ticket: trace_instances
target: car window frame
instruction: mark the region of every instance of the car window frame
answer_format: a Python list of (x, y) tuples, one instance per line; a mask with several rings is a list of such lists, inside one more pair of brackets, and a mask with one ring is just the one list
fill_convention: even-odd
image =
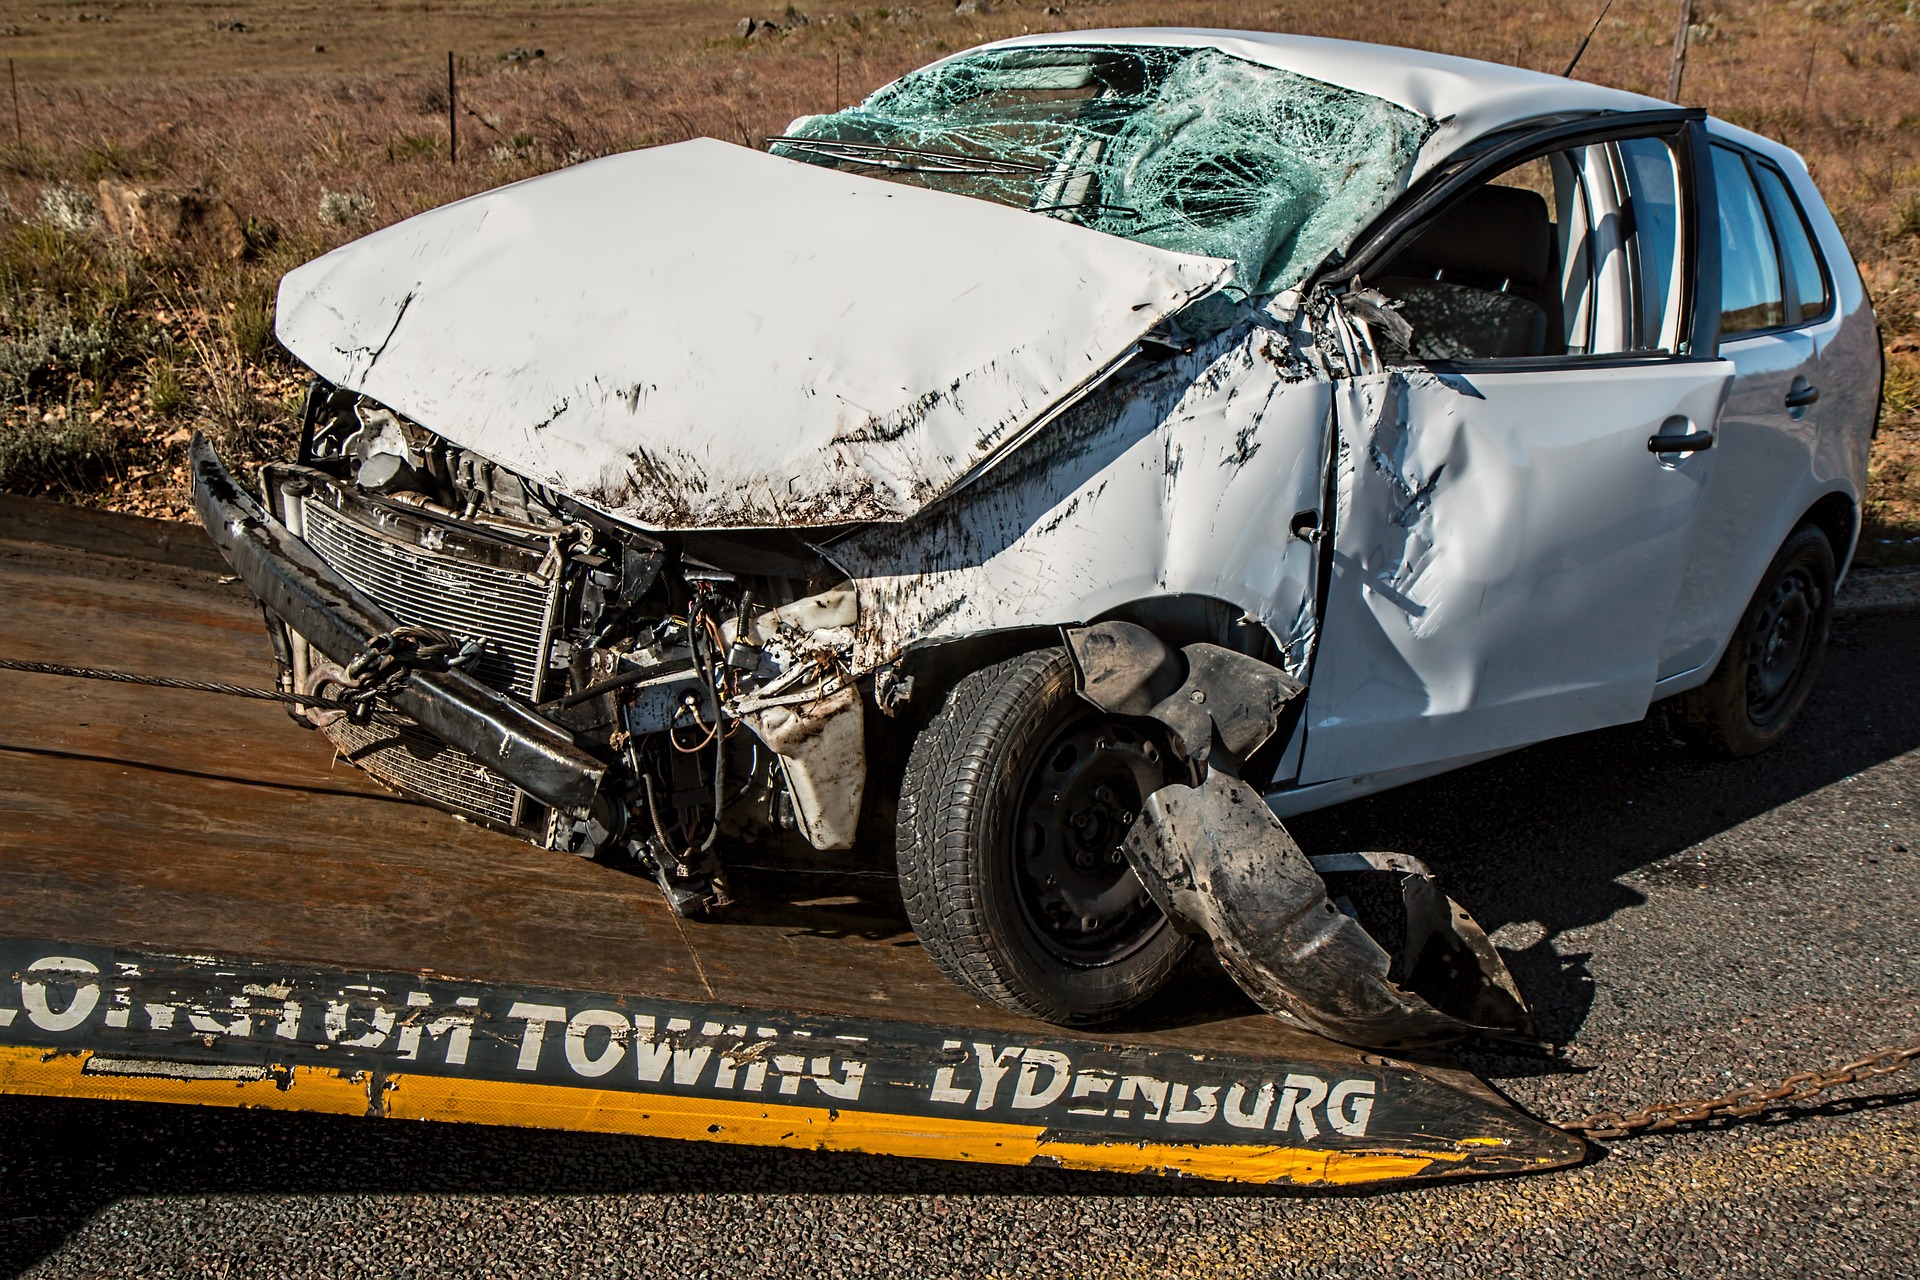
[(1749, 337), (1789, 332), (1826, 322), (1833, 317), (1837, 304), (1833, 274), (1792, 181), (1779, 165), (1753, 151), (1722, 139), (1714, 139), (1712, 144), (1737, 152), (1745, 159), (1764, 215), (1767, 219), (1783, 281), (1783, 315), (1786, 309), (1785, 295), (1794, 294), (1797, 311), (1798, 271), (1782, 247), (1781, 232), (1767, 199), (1759, 171), (1765, 169), (1778, 179), (1808, 244), (1821, 278), (1823, 306), (1815, 316), (1761, 330), (1746, 330), (1731, 341), (1743, 341)]
[[(1545, 371), (1599, 367), (1624, 367), (1719, 359), (1720, 271), (1718, 235), (1701, 235), (1703, 225), (1717, 226), (1717, 195), (1713, 179), (1706, 111), (1696, 107), (1638, 112), (1606, 112), (1570, 120), (1558, 118), (1506, 134), (1440, 166), (1375, 223), (1344, 262), (1308, 279), (1338, 293), (1411, 243), (1430, 222), (1463, 197), (1514, 165), (1561, 151), (1637, 137), (1660, 137), (1674, 149), (1681, 188), (1681, 321), (1676, 351), (1624, 351), (1413, 362), (1435, 372)], [(1714, 209), (1716, 217), (1710, 224), (1701, 211)]]

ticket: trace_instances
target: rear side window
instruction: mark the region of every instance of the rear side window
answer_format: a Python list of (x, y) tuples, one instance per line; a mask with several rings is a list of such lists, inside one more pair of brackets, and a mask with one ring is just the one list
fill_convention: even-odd
[(1786, 324), (1780, 267), (1767, 218), (1745, 159), (1733, 150), (1716, 145), (1711, 148), (1719, 211), (1722, 287), (1721, 337), (1725, 339)]
[(1787, 188), (1784, 178), (1767, 163), (1753, 165), (1758, 176), (1760, 189), (1780, 248), (1787, 279), (1787, 324), (1796, 324), (1814, 320), (1826, 312), (1828, 300), (1827, 281), (1802, 210)]

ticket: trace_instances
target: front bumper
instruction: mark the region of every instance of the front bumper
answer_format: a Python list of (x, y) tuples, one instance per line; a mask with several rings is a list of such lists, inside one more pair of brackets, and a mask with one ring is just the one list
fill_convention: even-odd
[[(398, 622), (341, 578), (239, 486), (205, 438), (196, 437), (189, 452), (194, 507), (213, 541), (242, 580), (266, 607), (320, 652), (343, 667), (361, 654), (372, 637), (397, 627)], [(416, 672), (384, 696), (392, 706), (447, 743), (459, 748), (545, 805), (578, 816), (586, 815), (605, 777), (608, 766), (578, 748), (565, 730), (464, 672)]]

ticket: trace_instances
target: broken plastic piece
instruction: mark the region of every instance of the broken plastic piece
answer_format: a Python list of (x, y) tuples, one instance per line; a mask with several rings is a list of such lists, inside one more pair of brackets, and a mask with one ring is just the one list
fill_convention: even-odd
[(1497, 951), (1468, 913), (1440, 891), (1423, 866), (1371, 862), (1371, 855), (1349, 855), (1354, 865), (1330, 864), (1329, 869), (1403, 873), (1404, 943), (1393, 956), (1360, 923), (1334, 905), (1324, 880), (1251, 785), (1211, 769), (1200, 787), (1171, 784), (1148, 796), (1124, 846), (1140, 879), (1179, 927), (1209, 935), (1227, 973), (1263, 1008), (1340, 1042), (1382, 1048), (1455, 1039), (1472, 1032), (1532, 1038), (1531, 1017)]
[(1242, 653), (1203, 641), (1175, 651), (1145, 628), (1133, 623), (1116, 621), (1066, 631), (1066, 641), (1078, 670), (1080, 694), (1111, 714), (1150, 717), (1172, 731), (1179, 754), (1196, 765), (1206, 765), (1217, 742), (1236, 766), (1274, 734), (1283, 708), (1305, 688), (1282, 670)]
[[(1065, 632), (1083, 696), (1112, 715), (1150, 718), (1172, 733), (1175, 748), (1195, 766), (1200, 785), (1168, 784), (1148, 794), (1122, 845), (1126, 856), (1157, 905), (1184, 932), (1207, 934), (1228, 973), (1261, 1007), (1338, 1041), (1380, 1048), (1453, 1039), (1472, 1032), (1532, 1038), (1531, 1017), (1496, 949), (1467, 912), (1441, 891), (1423, 863), (1401, 854), (1347, 853), (1309, 860), (1253, 786), (1236, 776), (1241, 763), (1275, 734), (1282, 710), (1304, 687), (1267, 663), (1219, 646), (1197, 642), (1177, 651), (1139, 624), (1115, 621)], [(1391, 954), (1359, 919), (1335, 906), (1323, 874), (1399, 874), (1403, 917), (1375, 925), (1394, 946)]]

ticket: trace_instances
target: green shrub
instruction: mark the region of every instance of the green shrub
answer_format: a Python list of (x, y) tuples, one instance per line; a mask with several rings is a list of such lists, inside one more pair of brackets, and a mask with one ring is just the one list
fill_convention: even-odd
[(162, 417), (172, 417), (186, 407), (189, 400), (187, 388), (170, 356), (162, 355), (151, 358), (147, 363), (147, 400), (150, 410)]
[(0, 422), (0, 490), (25, 493), (49, 492), (61, 496), (82, 495), (95, 490), (120, 469), (120, 442), (109, 430), (79, 415), (51, 422), (11, 419)]

